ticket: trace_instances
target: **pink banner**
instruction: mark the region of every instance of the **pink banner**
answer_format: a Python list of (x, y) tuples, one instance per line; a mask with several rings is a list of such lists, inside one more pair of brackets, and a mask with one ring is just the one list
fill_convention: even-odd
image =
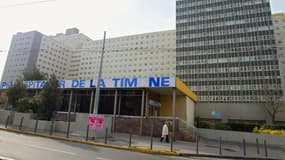
[(90, 129), (97, 130), (102, 130), (104, 126), (104, 120), (105, 120), (103, 115), (89, 115), (88, 120), (88, 125)]

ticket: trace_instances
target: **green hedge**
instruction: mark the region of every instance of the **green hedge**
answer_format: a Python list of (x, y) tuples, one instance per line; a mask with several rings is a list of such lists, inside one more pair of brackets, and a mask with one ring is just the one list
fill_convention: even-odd
[[(285, 130), (285, 126), (277, 125), (265, 125), (261, 127), (264, 129), (277, 130)], [(260, 127), (259, 126), (259, 128), (260, 128)]]
[(252, 132), (255, 127), (260, 127), (260, 126), (259, 124), (251, 123), (227, 123), (231, 126), (232, 130), (237, 131), (248, 132)]
[(215, 129), (224, 130), (240, 131), (245, 132), (252, 132), (255, 126), (256, 127), (260, 127), (260, 125), (252, 123), (231, 123), (217, 122), (205, 121), (201, 121), (199, 124), (199, 128)]

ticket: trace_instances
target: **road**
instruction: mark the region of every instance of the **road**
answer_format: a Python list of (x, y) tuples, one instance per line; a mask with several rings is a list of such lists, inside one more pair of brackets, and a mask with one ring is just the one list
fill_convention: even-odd
[(10, 158), (10, 160), (49, 160), (53, 159), (58, 160), (211, 160), (208, 158), (193, 158), (177, 157), (169, 156), (153, 155), (133, 152), (101, 147), (92, 146), (88, 145), (69, 142), (50, 139), (32, 136), (14, 133), (2, 131), (0, 131), (0, 160), (4, 158)]

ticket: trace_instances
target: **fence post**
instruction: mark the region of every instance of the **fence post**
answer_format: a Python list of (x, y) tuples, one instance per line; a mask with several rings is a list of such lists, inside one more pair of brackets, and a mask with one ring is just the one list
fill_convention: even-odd
[(246, 142), (244, 138), (243, 139), (243, 151), (245, 157), (246, 155)]
[(36, 120), (34, 131), (36, 133), (37, 132), (38, 122), (38, 117)]
[(131, 147), (132, 139), (132, 132), (130, 131), (129, 141), (129, 145), (127, 146)]
[(199, 136), (197, 134), (196, 139), (196, 153), (198, 156), (199, 152)]
[(8, 123), (9, 123), (10, 116), (8, 115), (6, 120), (5, 127), (6, 129), (8, 127)]
[(50, 135), (51, 136), (53, 132), (54, 120), (52, 121), (51, 122)]
[(19, 125), (19, 130), (22, 130), (22, 126), (24, 117), (21, 117), (20, 126)]
[(264, 141), (264, 145), (265, 153), (265, 157), (269, 156), (268, 155), (267, 147), (267, 143), (265, 139)]
[(108, 132), (108, 128), (106, 128), (105, 135), (105, 144), (107, 144)]
[(219, 155), (222, 155), (222, 137), (220, 137), (219, 142)]
[(87, 123), (86, 135), (85, 140), (88, 141), (89, 137), (89, 125)]
[(70, 127), (70, 123), (71, 117), (70, 119), (70, 115), (69, 113), (68, 120), (68, 124), (67, 129), (66, 138), (69, 138)]
[(152, 151), (153, 147), (153, 126), (152, 124), (151, 133), (151, 137), (150, 141), (151, 139), (150, 144), (150, 148)]
[(257, 137), (256, 139), (256, 143), (257, 151), (257, 155), (259, 155), (260, 154), (259, 141)]

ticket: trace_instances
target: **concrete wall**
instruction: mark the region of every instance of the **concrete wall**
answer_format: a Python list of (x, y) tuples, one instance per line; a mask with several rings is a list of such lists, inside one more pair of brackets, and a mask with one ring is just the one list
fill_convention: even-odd
[[(22, 117), (24, 117), (22, 127), (23, 130), (34, 130), (35, 126), (36, 120), (32, 119), (31, 117), (32, 113), (21, 113), (2, 110), (0, 110), (0, 122), (1, 124), (5, 124), (8, 115), (13, 115), (10, 117), (14, 117), (11, 120), (9, 125), (13, 124), (12, 125), (17, 128), (19, 127), (21, 120)], [(88, 114), (82, 113), (76, 113), (76, 118), (75, 122), (71, 122), (70, 131), (70, 135), (80, 136), (84, 137), (86, 134), (88, 118)], [(96, 131), (96, 137), (103, 137), (105, 134), (105, 129), (109, 127), (109, 132), (110, 131), (112, 124), (112, 116), (110, 115), (104, 115), (105, 119), (103, 129), (100, 131)], [(58, 132), (66, 133), (68, 123), (67, 122), (59, 121), (55, 121), (54, 124), (54, 129), (57, 133)], [(41, 132), (49, 132), (51, 127), (51, 121), (47, 121), (39, 120), (38, 123), (38, 131)], [(90, 133), (92, 132), (90, 129)]]
[[(227, 121), (229, 119), (253, 120), (265, 120), (270, 123), (270, 117), (266, 112), (262, 104), (246, 103), (197, 103), (195, 104), (196, 112), (196, 116), (198, 116), (201, 118), (215, 118), (211, 114), (212, 111), (218, 112), (223, 120), (223, 121)], [(276, 118), (277, 121), (285, 121), (284, 111), (283, 113), (279, 113)]]
[[(76, 113), (76, 120), (75, 122), (71, 122), (70, 129), (71, 135), (80, 136), (84, 137), (85, 136), (86, 136), (87, 127), (88, 117), (89, 114), (83, 113)], [(95, 136), (98, 137), (102, 137), (105, 135), (105, 131), (107, 127), (109, 130), (109, 134), (112, 124), (112, 116), (110, 115), (104, 115), (105, 120), (104, 123), (103, 129), (100, 131), (96, 131)], [(66, 132), (68, 123), (66, 122), (61, 121), (57, 121), (55, 127), (55, 131), (60, 132)], [(92, 132), (90, 129), (90, 133)]]
[(0, 122), (1, 124), (5, 124), (7, 119), (8, 115), (11, 115), (11, 111), (1, 110), (0, 111)]
[[(133, 132), (131, 133), (139, 135), (141, 134), (144, 136), (150, 136), (152, 127), (153, 127), (153, 136), (158, 137), (160, 137), (162, 132), (162, 128), (165, 121), (168, 121), (170, 126), (168, 126), (169, 131), (173, 130), (172, 129), (172, 117), (145, 117), (142, 119), (140, 118), (142, 117), (136, 116), (119, 116), (121, 117), (116, 117), (115, 126), (115, 132), (124, 133), (128, 133)], [(176, 134), (176, 138), (179, 138), (179, 122), (180, 121), (176, 120), (176, 124), (175, 128)], [(142, 127), (142, 133), (140, 133), (140, 127)], [(143, 123), (140, 123), (141, 121), (142, 120), (142, 122)]]
[(261, 142), (262, 144), (264, 140), (266, 140), (268, 145), (272, 145), (281, 147), (285, 147), (285, 136), (272, 135), (266, 134), (262, 134), (243, 132), (225, 131), (221, 130), (203, 129), (196, 129), (196, 133), (197, 132), (199, 136), (209, 139), (214, 140), (219, 140), (219, 139), (221, 136), (223, 141), (236, 142), (241, 143), (244, 137), (247, 143), (250, 143), (255, 144), (256, 142), (256, 138), (258, 138), (261, 145)]
[(186, 124), (187, 128), (194, 126), (195, 112), (195, 104), (190, 98), (186, 97)]
[[(172, 96), (161, 96), (160, 99), (161, 104), (160, 111), (160, 116), (172, 116), (173, 109), (172, 102)], [(176, 96), (176, 116), (183, 120), (186, 120), (186, 100), (185, 96)]]

